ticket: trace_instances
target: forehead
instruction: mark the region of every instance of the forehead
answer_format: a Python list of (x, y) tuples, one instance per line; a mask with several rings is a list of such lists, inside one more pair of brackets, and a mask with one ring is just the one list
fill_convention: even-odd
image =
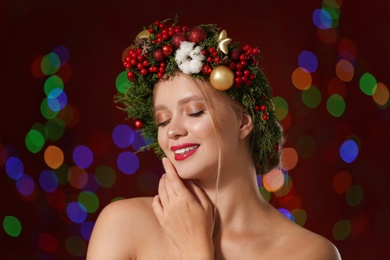
[(192, 96), (196, 96), (203, 97), (202, 92), (199, 87), (200, 82), (197, 82), (190, 76), (182, 74), (176, 74), (173, 78), (166, 80), (161, 81), (155, 86), (154, 93), (154, 101), (155, 105), (156, 105), (162, 102), (164, 103), (168, 101), (173, 102), (176, 100), (181, 99)]

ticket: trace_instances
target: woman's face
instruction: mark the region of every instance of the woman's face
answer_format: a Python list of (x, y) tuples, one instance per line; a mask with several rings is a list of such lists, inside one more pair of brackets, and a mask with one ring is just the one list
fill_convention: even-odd
[[(218, 162), (218, 142), (209, 109), (203, 96), (199, 88), (190, 76), (186, 76), (182, 74), (178, 74), (172, 80), (160, 82), (156, 88), (154, 104), (155, 114), (158, 126), (158, 141), (160, 146), (166, 155), (173, 163), (179, 175), (185, 179), (197, 179), (208, 176), (217, 172)], [(229, 140), (229, 147), (230, 145), (231, 135), (236, 134), (238, 130), (235, 131), (234, 116), (227, 111), (232, 111), (223, 106), (222, 101), (212, 98), (216, 108), (221, 108), (218, 112), (218, 116), (227, 117), (231, 117), (229, 126), (219, 134), (222, 140)], [(224, 142), (221, 142), (221, 151), (225, 148)]]

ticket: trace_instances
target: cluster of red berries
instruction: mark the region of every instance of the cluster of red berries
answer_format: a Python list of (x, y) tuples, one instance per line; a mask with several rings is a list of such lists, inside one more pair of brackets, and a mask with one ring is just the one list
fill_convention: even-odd
[[(254, 107), (254, 110), (262, 113), (262, 119), (266, 121), (266, 120), (270, 119), (269, 118), (267, 110), (267, 106), (263, 104), (261, 105), (256, 104)], [(265, 95), (264, 94), (262, 98), (264, 101), (268, 99), (269, 98)], [(254, 100), (257, 104), (259, 102), (256, 102), (256, 99)]]
[(188, 32), (189, 27), (185, 26), (172, 26), (174, 25), (167, 26), (164, 22), (156, 21), (153, 26), (151, 26), (148, 30), (149, 34), (154, 34), (156, 35), (155, 39), (152, 40), (152, 44), (158, 44), (162, 42), (167, 40), (177, 34), (181, 36), (186, 36), (186, 32)]
[(259, 52), (259, 48), (252, 48), (248, 45), (245, 45), (241, 51), (237, 49), (233, 50), (230, 54), (230, 60), (228, 67), (235, 72), (235, 81), (234, 86), (238, 88), (242, 85), (250, 86), (255, 78), (257, 76), (249, 70), (248, 65), (252, 65), (256, 66), (258, 65), (258, 61), (256, 57)]
[(141, 48), (137, 48), (135, 49), (131, 49), (126, 57), (124, 62), (124, 66), (128, 71), (127, 76), (130, 81), (134, 82), (135, 80), (135, 75), (133, 70), (129, 70), (132, 68), (137, 68), (141, 75), (144, 76), (148, 74), (149, 73), (157, 73), (158, 78), (162, 78), (165, 72), (165, 66), (166, 66), (165, 62), (161, 62), (160, 61), (159, 66), (153, 65), (150, 66), (147, 54), (142, 54), (142, 50)]

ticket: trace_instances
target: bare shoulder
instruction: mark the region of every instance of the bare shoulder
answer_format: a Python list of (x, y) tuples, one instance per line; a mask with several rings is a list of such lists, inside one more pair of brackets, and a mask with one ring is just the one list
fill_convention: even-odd
[(152, 208), (152, 198), (143, 197), (145, 198), (136, 198), (120, 200), (108, 204), (101, 212), (95, 224), (88, 247), (87, 259), (135, 259), (139, 245), (142, 241), (148, 239), (144, 236), (146, 229), (153, 228), (153, 223), (155, 223), (155, 217)]
[(330, 260), (336, 260), (341, 259), (341, 257), (338, 250), (334, 244), (324, 237), (320, 235), (306, 229), (292, 222), (293, 225), (290, 230), (291, 233), (287, 235), (288, 242), (289, 240), (291, 256), (296, 255), (298, 259), (307, 259)]

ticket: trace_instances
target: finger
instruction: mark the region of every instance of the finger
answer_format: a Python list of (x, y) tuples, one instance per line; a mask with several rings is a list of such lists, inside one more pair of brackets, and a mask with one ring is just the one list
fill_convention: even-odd
[(158, 191), (159, 199), (162, 203), (163, 207), (164, 205), (164, 203), (168, 203), (169, 199), (168, 192), (167, 194), (165, 182), (166, 182), (166, 174), (163, 174), (159, 182)]
[(171, 187), (175, 192), (177, 194), (181, 193), (182, 194), (188, 193), (188, 191), (183, 182), (178, 175), (173, 165), (167, 158), (163, 158), (162, 160), (164, 169), (165, 169), (168, 180), (169, 179)]
[(177, 197), (177, 194), (173, 188), (172, 186), (171, 179), (166, 176), (164, 180), (165, 189), (167, 194), (170, 199), (175, 197), (176, 195)]
[(157, 195), (153, 198), (152, 207), (154, 212), (157, 218), (160, 220), (160, 219), (164, 212), (163, 206), (162, 206), (159, 195)]

